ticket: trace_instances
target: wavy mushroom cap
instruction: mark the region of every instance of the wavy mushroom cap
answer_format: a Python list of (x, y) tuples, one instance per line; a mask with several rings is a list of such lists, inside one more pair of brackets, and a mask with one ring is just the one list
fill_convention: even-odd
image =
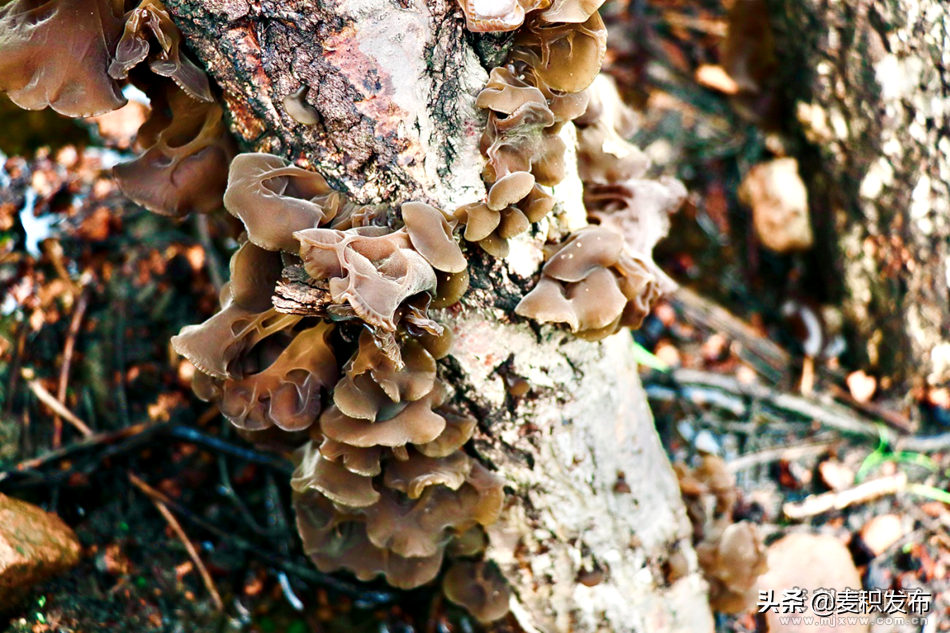
[(402, 217), (412, 245), (436, 270), (448, 273), (459, 273), (467, 268), (467, 261), (453, 235), (455, 221), (450, 222), (441, 210), (421, 202), (406, 202), (401, 207)]
[[(504, 206), (499, 210), (492, 209), (488, 203), (479, 202), (464, 205), (456, 210), (456, 217), (467, 226), (463, 235), (467, 241), (475, 241), (484, 250), (494, 257), (501, 258), (507, 257), (509, 250), (508, 240), (528, 230), (531, 223), (526, 214), (517, 206)], [(503, 201), (518, 198), (518, 202), (527, 201), (534, 189), (533, 176), (526, 172), (515, 172), (497, 182), (500, 193), (496, 193), (494, 198), (496, 207)], [(468, 279), (458, 281), (464, 283), (467, 289)], [(489, 200), (492, 200), (493, 187), (489, 194)], [(523, 191), (529, 192), (522, 196)]]
[(444, 577), (442, 586), (444, 593), (450, 601), (463, 607), (483, 625), (500, 619), (509, 612), (510, 591), (508, 583), (494, 564), (484, 561), (454, 561)]
[(425, 331), (420, 333), (417, 340), (428, 353), (436, 360), (440, 360), (448, 356), (453, 348), (454, 340), (454, 335), (451, 329), (444, 327), (439, 331)]
[(523, 298), (516, 308), (516, 313), (542, 323), (566, 323), (574, 333), (594, 332), (598, 335), (591, 338), (601, 338), (614, 332), (606, 330), (619, 320), (627, 303), (627, 299), (619, 289), (616, 277), (607, 269), (599, 268), (577, 283), (561, 283), (544, 276), (535, 288)]
[(466, 24), (469, 31), (474, 32), (503, 32), (515, 30), (523, 24), (526, 14), (537, 9), (548, 6), (551, 0), (458, 0), (466, 18)]
[(591, 84), (600, 71), (606, 52), (606, 28), (599, 14), (595, 12), (582, 23), (549, 23), (538, 18), (530, 19), (516, 37), (516, 45), (510, 57), (524, 62), (531, 66), (537, 78), (550, 89), (570, 93), (581, 92)]
[(479, 106), (490, 110), (488, 122), (480, 142), (481, 149), (488, 159), (485, 175), (488, 182), (495, 182), (513, 173), (530, 172), (540, 184), (552, 186), (560, 182), (565, 175), (564, 154), (566, 147), (558, 134), (559, 128), (557, 119), (551, 109), (543, 91), (521, 79), (512, 66), (494, 69), (488, 85), (480, 94), (477, 100)]
[(559, 23), (582, 23), (587, 21), (603, 4), (605, 0), (553, 0), (551, 6), (539, 14), (539, 17), (546, 22)]
[(436, 438), (429, 442), (415, 445), (415, 449), (427, 457), (438, 458), (446, 457), (458, 450), (472, 437), (477, 421), (473, 417), (459, 413), (443, 407), (435, 410), (445, 421), (445, 427)]
[(222, 310), (201, 324), (186, 326), (170, 340), (176, 352), (186, 358), (200, 371), (218, 379), (238, 378), (242, 375), (235, 363), (244, 352), (253, 348), (257, 343), (282, 330), (292, 327), (301, 320), (300, 316), (279, 313), (273, 308), (263, 311), (256, 311), (243, 306), (233, 299), (230, 283), (221, 291), (224, 298)]
[(530, 223), (534, 223), (539, 221), (548, 215), (553, 209), (555, 204), (555, 200), (553, 196), (542, 189), (536, 184), (526, 197), (518, 203), (518, 207)]
[(435, 387), (436, 369), (435, 360), (419, 342), (412, 340), (403, 341), (401, 352), (401, 363), (397, 364), (379, 348), (374, 337), (367, 329), (361, 333), (357, 351), (344, 367), (344, 376), (334, 391), (334, 403), (346, 416), (374, 421), (381, 416), (385, 417), (400, 403), (418, 400), (430, 392)]
[(307, 101), (307, 97), (310, 91), (310, 87), (306, 85), (302, 85), (294, 92), (284, 97), (283, 103), (285, 111), (297, 122), (303, 125), (317, 125), (321, 120), (320, 115), (316, 108)]
[(488, 192), (487, 203), (490, 210), (499, 211), (524, 199), (533, 190), (535, 183), (535, 177), (530, 173), (521, 171), (507, 174), (494, 182)]
[(343, 196), (331, 188), (320, 174), (296, 166), (284, 158), (264, 153), (246, 153), (236, 156), (231, 163), (224, 203), (229, 212), (244, 223), (250, 241), (265, 249), (275, 251), (297, 252), (301, 246), (294, 236), (295, 232), (320, 226), (332, 220), (344, 204)]
[(438, 381), (430, 392), (418, 400), (400, 403), (377, 415), (375, 421), (347, 416), (337, 405), (329, 407), (320, 418), (320, 427), (325, 436), (338, 442), (358, 447), (401, 447), (410, 444), (424, 444), (436, 440), (446, 428), (446, 419), (434, 411), (445, 400), (445, 390)]
[(72, 117), (94, 116), (115, 110), (126, 104), (118, 83), (108, 75), (112, 49), (122, 34), (123, 0), (16, 0), (0, 7), (0, 90), (7, 92), (13, 102), (22, 108), (36, 110), (48, 107), (61, 114)]
[(138, 6), (127, 14), (124, 32), (116, 47), (114, 59), (109, 68), (109, 75), (116, 79), (126, 79), (131, 69), (149, 57), (150, 50), (154, 51), (148, 65), (154, 73), (172, 80), (194, 100), (210, 103), (213, 99), (207, 75), (192, 62), (187, 57), (181, 50), (181, 35), (162, 2), (158, 0), (143, 0)]
[(488, 543), (488, 537), (483, 527), (479, 526), (475, 526), (457, 536), (448, 546), (446, 551), (449, 556), (453, 558), (472, 557), (482, 553), (487, 549)]
[(606, 123), (622, 137), (627, 138), (635, 134), (639, 126), (639, 118), (636, 112), (625, 103), (618, 90), (616, 82), (612, 76), (601, 74), (592, 83), (584, 93), (587, 98), (587, 106), (574, 120), (578, 126), (588, 126), (601, 121)]
[(710, 604), (715, 610), (727, 613), (741, 613), (754, 604), (757, 579), (768, 570), (767, 554), (763, 538), (755, 525), (746, 520), (726, 526), (719, 539), (712, 541), (705, 541), (696, 545), (697, 557), (703, 572), (710, 584)]
[(756, 578), (767, 570), (767, 558), (763, 538), (754, 524), (744, 520), (727, 526), (719, 540), (718, 553), (719, 562), (723, 563), (717, 576), (733, 591), (745, 591), (754, 587)]
[(636, 115), (623, 101), (612, 78), (602, 75), (597, 77), (586, 93), (590, 94), (590, 103), (586, 113), (575, 121), (578, 126), (578, 171), (584, 183), (613, 184), (643, 176), (650, 167), (650, 160), (638, 147), (626, 140), (636, 130)]
[(404, 557), (387, 550), (376, 547), (368, 538), (365, 524), (354, 517), (342, 513), (336, 509), (330, 500), (316, 490), (304, 494), (296, 495), (294, 501), (297, 518), (297, 525), (303, 544), (305, 553), (310, 556), (319, 570), (327, 574), (346, 568), (362, 581), (368, 581), (382, 575), (391, 586), (404, 589), (416, 588), (433, 580), (439, 572), (443, 558), (442, 550), (429, 557)]
[[(657, 301), (664, 295), (675, 290), (676, 284), (662, 273), (655, 263), (638, 258), (629, 256), (625, 253), (618, 263), (615, 269), (620, 275), (619, 288), (627, 300), (620, 322), (620, 326), (634, 329), (638, 329)], [(662, 275), (662, 279), (658, 278), (657, 274)]]
[[(411, 588), (430, 582), (437, 573), (447, 546), (452, 540), (478, 526), (488, 525), (497, 520), (503, 501), (503, 481), (463, 453), (451, 458), (434, 460), (414, 453), (405, 453), (400, 459), (386, 463), (386, 469), (395, 468), (398, 472), (376, 480), (358, 475), (329, 461), (311, 445), (298, 452), (300, 463), (294, 478), (298, 527), (307, 553), (324, 573), (346, 568), (365, 581), (382, 574), (394, 587)], [(418, 494), (414, 498), (388, 484)]]
[(236, 151), (223, 119), (223, 109), (217, 103), (197, 103), (175, 85), (168, 83), (163, 91), (154, 94), (151, 115), (138, 131), (137, 144), (146, 148), (145, 152), (136, 159), (116, 166), (114, 172), (119, 187), (126, 196), (150, 210), (163, 215), (182, 217), (193, 212), (204, 213), (220, 209), (227, 180), (227, 166)]
[(437, 309), (446, 308), (455, 304), (462, 298), (467, 291), (470, 285), (470, 275), (467, 268), (461, 272), (455, 274), (436, 272), (437, 284), (431, 307)]
[(323, 436), (320, 445), (320, 452), (325, 458), (338, 463), (351, 472), (366, 477), (372, 477), (381, 473), (381, 459), (383, 452), (383, 447), (378, 446), (368, 447), (357, 447), (339, 442)]
[(705, 455), (699, 465), (691, 471), (692, 478), (699, 482), (704, 493), (712, 495), (715, 501), (715, 516), (730, 516), (737, 499), (736, 483), (734, 475), (730, 472), (725, 462), (721, 457), (714, 455)]
[(485, 172), (487, 181), (494, 182), (508, 174), (520, 172), (531, 172), (539, 185), (552, 186), (559, 184), (566, 175), (566, 165), (564, 161), (566, 146), (563, 140), (554, 130), (553, 114), (545, 106), (543, 110), (533, 109), (533, 113), (545, 118), (538, 123), (518, 126), (512, 120), (510, 130), (507, 126), (509, 120), (493, 124), (491, 120), (483, 138), (483, 151), (488, 159)]
[(499, 226), (501, 219), (501, 212), (491, 209), (484, 201), (463, 205), (456, 210), (455, 215), (465, 226), (463, 237), (468, 241), (479, 241), (488, 237)]
[(311, 229), (299, 231), (293, 234), (300, 244), (300, 253), (306, 272), (315, 279), (328, 280), (331, 297), (336, 304), (348, 303), (359, 317), (369, 325), (391, 332), (397, 328), (394, 319), (397, 308), (409, 297), (424, 292), (435, 292), (436, 278), (433, 268), (412, 246), (408, 233), (401, 231), (386, 233), (384, 227), (364, 227), (343, 231), (332, 229)]
[[(322, 391), (329, 391), (339, 378), (336, 360), (327, 339), (334, 325), (323, 323), (295, 334), (282, 350), (274, 337), (260, 344), (259, 359), (254, 360), (262, 369), (255, 372), (243, 371), (244, 377), (224, 380), (219, 405), (223, 415), (237, 427), (249, 430), (261, 430), (274, 425), (288, 432), (305, 429), (315, 422), (320, 412)], [(271, 343), (278, 345), (274, 350), (267, 349)], [(273, 361), (269, 356), (277, 353)]]
[(499, 66), (491, 70), (486, 86), (479, 94), (476, 99), (476, 106), (493, 112), (510, 116), (514, 115), (529, 104), (538, 104), (547, 106), (547, 101), (542, 91), (537, 87), (518, 77), (513, 66)]
[(291, 485), (296, 492), (303, 493), (309, 490), (316, 490), (335, 503), (354, 508), (371, 506), (379, 501), (380, 495), (373, 486), (372, 478), (355, 473), (343, 465), (326, 457), (316, 442), (312, 441), (301, 447), (295, 455), (298, 465), (292, 476)]
[(453, 490), (458, 490), (465, 481), (471, 471), (473, 462), (470, 457), (461, 451), (455, 451), (445, 457), (434, 458), (410, 451), (408, 460), (390, 462), (387, 466), (384, 476), (385, 487), (404, 493), (411, 499), (418, 499), (429, 486), (441, 485)]
[(647, 265), (626, 252), (622, 235), (607, 227), (587, 226), (572, 234), (564, 242), (547, 251), (548, 260), (542, 269), (542, 275), (537, 285), (516, 306), (516, 313), (543, 323), (565, 323), (576, 334), (590, 340), (597, 340), (613, 333), (621, 326), (638, 327), (661, 293), (654, 277)]
[(567, 282), (580, 282), (597, 269), (614, 266), (619, 261), (624, 248), (624, 241), (622, 235), (603, 227), (587, 226), (573, 233), (553, 251), (542, 269), (543, 274), (557, 280)]
[(471, 467), (463, 483), (455, 490), (443, 485), (428, 485), (417, 499), (387, 488), (380, 490), (381, 498), (378, 504), (353, 510), (366, 521), (368, 538), (377, 547), (389, 550), (403, 557), (425, 557), (434, 555), (443, 550), (451, 534), (459, 534), (476, 525), (489, 525), (495, 522), (501, 510), (504, 495), (503, 481), (475, 461), (471, 461)]
[(622, 234), (629, 250), (642, 256), (651, 256), (655, 245), (668, 234), (670, 223), (669, 215), (681, 207), (687, 196), (686, 187), (678, 180), (664, 176), (658, 180), (632, 179), (609, 185), (590, 185), (585, 187), (584, 198), (589, 218)]

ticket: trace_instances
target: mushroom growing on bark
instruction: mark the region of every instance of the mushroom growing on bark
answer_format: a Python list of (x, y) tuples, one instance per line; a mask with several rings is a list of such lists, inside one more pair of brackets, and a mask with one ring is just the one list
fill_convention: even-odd
[(153, 212), (181, 218), (193, 212), (205, 213), (220, 209), (227, 180), (227, 165), (235, 155), (235, 148), (224, 121), (222, 107), (216, 103), (197, 102), (175, 84), (163, 82), (151, 91), (151, 114), (139, 130), (135, 143), (145, 152), (131, 161), (120, 164), (114, 169), (116, 180), (125, 195)]
[(114, 79), (126, 79), (132, 69), (147, 58), (149, 67), (157, 75), (169, 78), (192, 99), (203, 102), (213, 102), (208, 79), (204, 72), (194, 65), (182, 51), (181, 36), (161, 0), (143, 0), (140, 4), (128, 13), (123, 34), (117, 45), (109, 73)]
[(123, 0), (49, 0), (42, 2), (21, 0), (4, 4), (0, 9), (0, 88), (20, 107), (36, 111), (47, 107), (67, 116), (78, 117), (96, 116), (117, 109), (126, 103), (118, 83), (108, 73), (114, 47), (123, 32)]

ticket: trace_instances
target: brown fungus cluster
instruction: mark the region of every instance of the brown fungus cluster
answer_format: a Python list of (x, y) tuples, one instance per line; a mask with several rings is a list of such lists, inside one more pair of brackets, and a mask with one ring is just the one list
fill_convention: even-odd
[(189, 60), (181, 49), (181, 35), (164, 6), (159, 0), (143, 0), (136, 7), (127, 13), (123, 34), (116, 47), (113, 60), (109, 68), (109, 75), (116, 79), (126, 79), (132, 69), (147, 59), (149, 68), (157, 75), (169, 78), (190, 97), (195, 100), (209, 103), (213, 101), (208, 79), (205, 73)]
[(734, 522), (733, 513), (737, 498), (735, 480), (720, 457), (705, 454), (700, 463), (691, 469), (682, 464), (675, 465), (682, 494), (687, 506), (687, 512), (694, 530), (693, 541), (701, 568), (710, 586), (710, 604), (715, 610), (727, 613), (740, 613), (754, 604), (758, 577), (767, 571), (767, 558), (764, 543), (756, 525), (747, 521)]
[[(468, 268), (454, 231), (458, 221), (429, 204), (408, 201), (398, 209), (357, 205), (331, 188), (318, 174), (299, 168), (276, 156), (244, 153), (233, 160), (224, 200), (227, 210), (244, 223), (247, 239), (231, 260), (231, 281), (222, 294), (222, 310), (203, 324), (184, 328), (172, 343), (199, 370), (194, 383), (198, 396), (217, 403), (225, 416), (244, 432), (280, 431), (307, 434), (296, 442), (296, 470), (292, 479), (300, 533), (306, 550), (323, 572), (345, 569), (364, 580), (382, 575), (392, 585), (409, 589), (433, 580), (452, 543), (495, 521), (503, 501), (502, 482), (462, 449), (473, 434), (477, 420), (452, 406), (446, 384), (438, 377), (437, 361), (449, 353), (452, 334), (426, 316), (426, 304), (439, 293), (436, 272), (458, 276)], [(280, 313), (271, 298), (288, 269), (298, 270), (327, 297), (323, 312), (312, 315)]]
[[(465, 241), (497, 257), (507, 257), (510, 241), (553, 213), (556, 203), (551, 191), (568, 173), (565, 125), (577, 126), (579, 167), (590, 225), (545, 248), (546, 261), (537, 284), (518, 306), (517, 313), (541, 322), (565, 324), (581, 337), (599, 339), (623, 326), (637, 327), (657, 296), (673, 284), (652, 262), (652, 249), (686, 192), (678, 182), (645, 178), (650, 163), (628, 139), (636, 123), (609, 80), (598, 76), (606, 51), (606, 29), (597, 11), (602, 0), (459, 0), (471, 32), (517, 31), (504, 64), (494, 69), (476, 104), (487, 116), (481, 140), (486, 198), (445, 212), (422, 201), (361, 206), (332, 188), (320, 174), (298, 167), (282, 157), (256, 153), (238, 155), (206, 74), (185, 55), (180, 33), (160, 0), (15, 0), (0, 7), (0, 88), (25, 109), (51, 108), (69, 116), (93, 116), (123, 107), (126, 81), (147, 92), (153, 109), (136, 137), (140, 156), (114, 170), (120, 187), (133, 200), (158, 213), (178, 217), (226, 208), (246, 230), (231, 260), (231, 280), (220, 293), (221, 310), (202, 324), (186, 327), (171, 342), (197, 369), (193, 383), (197, 396), (215, 403), (245, 437), (268, 447), (293, 448), (297, 466), (292, 481), (298, 525), (306, 550), (321, 571), (348, 570), (363, 580), (381, 576), (397, 587), (412, 588), (433, 580), (447, 557), (451, 562), (442, 582), (446, 596), (485, 623), (506, 615), (510, 592), (499, 570), (483, 558), (488, 539), (483, 528), (496, 520), (503, 505), (503, 482), (465, 450), (478, 421), (454, 404), (451, 389), (439, 376), (439, 361), (450, 353), (452, 334), (429, 317), (428, 309), (455, 305), (469, 286)], [(306, 126), (320, 122), (304, 85), (283, 100), (289, 116)], [(730, 557), (747, 543), (739, 529), (717, 535), (717, 549), (699, 551), (704, 561)], [(282, 286), (303, 282), (316, 296), (303, 310), (279, 301)], [(731, 592), (743, 585), (736, 577), (720, 574), (717, 581)]]
[(596, 340), (612, 334), (622, 327), (638, 328), (658, 298), (676, 286), (653, 262), (652, 253), (655, 244), (666, 235), (669, 225), (668, 214), (676, 210), (685, 198), (685, 188), (675, 179), (652, 180), (644, 177), (650, 165), (645, 155), (633, 144), (624, 139), (635, 131), (635, 115), (623, 103), (612, 80), (600, 75), (587, 89), (586, 110), (574, 119), (578, 132), (578, 169), (585, 187), (584, 200), (591, 225), (576, 231), (559, 244), (546, 248), (546, 260), (538, 285), (516, 306), (516, 313), (543, 323), (564, 323), (578, 336)]
[(69, 117), (86, 117), (107, 113), (127, 104), (121, 87), (128, 81), (145, 90), (151, 100), (151, 115), (138, 132), (136, 143), (143, 155), (116, 168), (116, 180), (125, 195), (154, 212), (179, 217), (195, 212), (208, 212), (220, 208), (227, 176), (227, 165), (236, 153), (223, 118), (223, 108), (213, 100), (208, 76), (183, 53), (180, 33), (160, 0), (15, 0), (0, 7), (0, 90), (7, 92), (15, 103), (26, 109), (50, 108)]
[(572, 233), (565, 241), (549, 249), (540, 281), (522, 300), (516, 308), (516, 313), (544, 323), (563, 323), (568, 325), (573, 333), (588, 339), (596, 340), (614, 333), (621, 327), (637, 328), (649, 311), (653, 302), (659, 295), (655, 279), (643, 263), (626, 252), (622, 235), (608, 228), (590, 225)]

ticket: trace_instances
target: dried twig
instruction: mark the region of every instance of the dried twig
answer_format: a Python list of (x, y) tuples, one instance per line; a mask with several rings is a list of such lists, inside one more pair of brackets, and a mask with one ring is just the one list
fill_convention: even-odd
[(783, 505), (783, 513), (789, 518), (795, 520), (805, 519), (833, 509), (841, 509), (859, 503), (863, 503), (882, 496), (899, 492), (905, 489), (908, 481), (906, 473), (900, 472), (893, 475), (869, 481), (846, 490), (829, 492), (817, 495), (811, 495), (800, 503), (789, 502)]
[(768, 449), (743, 455), (726, 463), (728, 470), (734, 473), (759, 465), (773, 462), (784, 459), (789, 460), (820, 454), (839, 444), (841, 440), (825, 440), (827, 441), (814, 442), (797, 446)]
[[(89, 294), (85, 284), (83, 282), (78, 301), (76, 302), (64, 347), (62, 364), (60, 370), (56, 400), (65, 407), (70, 370), (76, 342), (82, 321), (89, 302)], [(56, 414), (53, 421), (54, 429), (52, 444), (54, 449), (59, 448), (62, 442), (62, 417)], [(84, 275), (84, 279), (88, 276)]]
[(230, 545), (238, 548), (259, 559), (296, 576), (303, 580), (311, 582), (354, 598), (354, 603), (365, 609), (394, 601), (397, 597), (392, 592), (370, 588), (337, 578), (332, 575), (319, 572), (311, 566), (300, 565), (272, 552), (264, 550), (253, 543), (232, 532), (227, 531), (193, 513), (189, 509), (167, 498), (164, 503), (187, 521), (226, 541)]
[(150, 486), (132, 472), (127, 470), (127, 475), (131, 483), (148, 496), (182, 543), (195, 566), (218, 611), (224, 611), (224, 604), (210, 574), (201, 559), (194, 545), (190, 540), (178, 521), (166, 505), (167, 497), (163, 494)]
[(832, 401), (820, 401), (815, 398), (807, 398), (779, 392), (761, 384), (744, 384), (731, 377), (697, 370), (685, 369), (677, 369), (672, 372), (671, 377), (674, 382), (685, 385), (701, 385), (759, 400), (773, 407), (806, 419), (810, 419), (847, 434), (878, 438), (879, 434), (877, 427), (870, 421), (857, 417), (848, 409)]
[(98, 433), (88, 436), (81, 441), (70, 444), (62, 448), (48, 452), (40, 456), (19, 463), (11, 469), (0, 473), (0, 483), (10, 477), (11, 473), (32, 471), (52, 462), (71, 456), (80, 451), (100, 445), (111, 444), (116, 441), (140, 435), (150, 430), (157, 430), (161, 425), (149, 422), (135, 425), (118, 430), (104, 433)]
[(702, 297), (686, 287), (680, 287), (670, 299), (674, 306), (680, 309), (689, 321), (719, 332), (723, 332), (742, 344), (738, 355), (748, 362), (762, 375), (771, 381), (778, 382), (788, 378), (792, 360), (791, 355), (784, 349), (762, 336), (752, 327), (717, 304)]
[(31, 370), (24, 368), (22, 374), (29, 388), (39, 400), (68, 422), (81, 433), (85, 436), (93, 435), (92, 429), (43, 387), (39, 380), (35, 378)]
[(910, 451), (924, 453), (929, 453), (940, 452), (950, 450), (950, 433), (944, 433), (928, 436), (913, 436), (903, 437), (897, 440), (895, 447), (895, 451)]

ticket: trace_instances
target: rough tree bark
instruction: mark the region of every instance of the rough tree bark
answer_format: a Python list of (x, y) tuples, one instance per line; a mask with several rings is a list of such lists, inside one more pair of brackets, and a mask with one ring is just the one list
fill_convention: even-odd
[(831, 230), (830, 254), (836, 259), (845, 309), (854, 331), (852, 348), (864, 362), (899, 380), (920, 380), (936, 386), (950, 384), (950, 73), (950, 9), (943, 0), (771, 0), (777, 33), (777, 51), (789, 73), (787, 79), (805, 135), (818, 149), (810, 180), (813, 210)]
[[(514, 241), (511, 255), (503, 262), (486, 257), (472, 262), (472, 288), (460, 307), (437, 316), (456, 333), (456, 344), (443, 376), (482, 418), (474, 447), (508, 482), (507, 506), (500, 523), (491, 529), (491, 553), (515, 589), (512, 609), (525, 631), (606, 631), (647, 633), (712, 631), (712, 619), (689, 540), (690, 533), (675, 477), (659, 442), (636, 371), (629, 333), (623, 332), (600, 343), (589, 343), (549, 328), (536, 328), (509, 318), (542, 260), (540, 247), (546, 230), (543, 221), (532, 237)], [(222, 88), (235, 132), (245, 147), (285, 156), (320, 171), (339, 187), (363, 202), (421, 199), (448, 209), (484, 196), (478, 140), (485, 121), (473, 104), (507, 38), (475, 37), (464, 31), (464, 20), (454, 0), (338, 0), (330, 3), (311, 0), (169, 0), (167, 4), (192, 48)], [(319, 124), (301, 126), (285, 112), (282, 99), (303, 84), (311, 87), (306, 101), (319, 113)], [(580, 183), (575, 173), (554, 190), (563, 214), (583, 223)], [(677, 551), (689, 561), (686, 575), (670, 583), (666, 561)], [(514, 398), (507, 387), (513, 379), (527, 381), (531, 397)], [(592, 587), (578, 581), (595, 578), (600, 570), (604, 577)]]

